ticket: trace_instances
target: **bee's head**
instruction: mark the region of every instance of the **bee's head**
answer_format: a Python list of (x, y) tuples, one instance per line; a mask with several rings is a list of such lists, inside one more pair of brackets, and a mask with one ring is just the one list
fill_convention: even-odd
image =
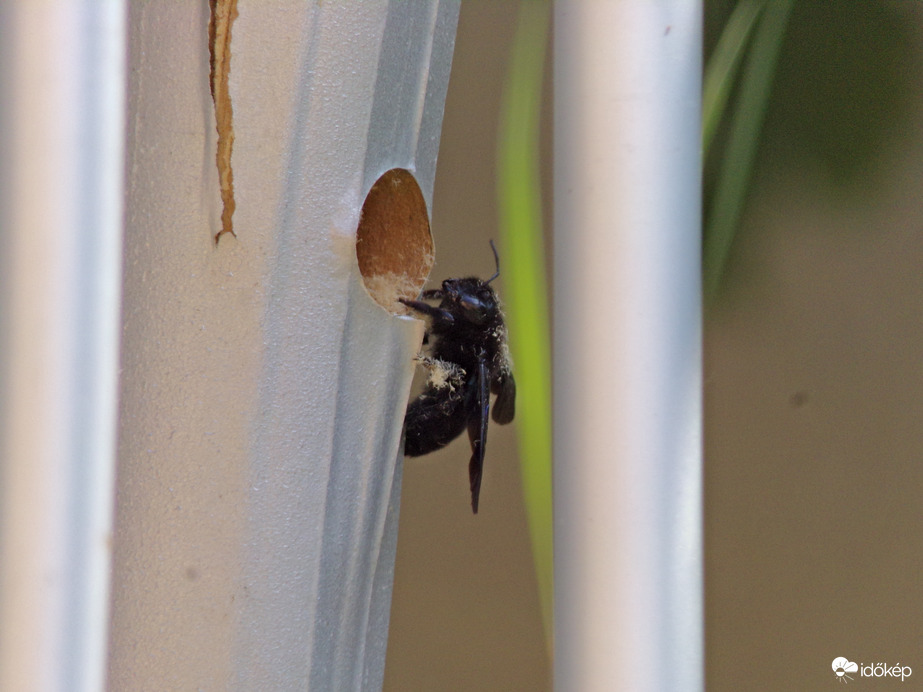
[(444, 307), (451, 307), (452, 312), (468, 322), (479, 326), (487, 323), (494, 319), (498, 311), (498, 301), (495, 293), (488, 283), (474, 277), (466, 278), (445, 280), (442, 285), (445, 298)]

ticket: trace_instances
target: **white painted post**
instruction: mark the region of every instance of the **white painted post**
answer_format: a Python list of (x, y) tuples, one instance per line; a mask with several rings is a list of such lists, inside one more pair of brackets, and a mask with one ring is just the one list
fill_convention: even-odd
[(560, 690), (694, 691), (703, 689), (701, 434), (700, 163), (701, 2), (686, 0), (561, 0), (555, 11), (555, 534), (556, 633), (555, 686)]
[[(429, 208), (458, 10), (458, 2), (324, 2), (239, 0), (230, 42), (230, 93), (233, 109), (234, 232), (213, 240), (221, 226), (214, 112), (209, 86), (208, 2), (138, 1), (131, 3), (127, 206), (121, 406), (110, 676), (111, 689), (154, 689), (377, 690), (382, 685), (399, 502), (400, 434), (422, 323), (388, 314), (368, 296), (357, 264), (356, 233), (364, 198), (380, 174), (395, 167), (411, 170), (422, 191), (420, 211)], [(397, 243), (390, 249), (415, 255), (421, 248)]]
[(125, 60), (124, 5), (118, 1), (88, 0), (45, 2), (21, 0), (0, 6), (0, 311), (0, 689), (14, 691), (89, 692), (103, 689), (108, 616), (112, 497), (115, 444), (121, 245)]

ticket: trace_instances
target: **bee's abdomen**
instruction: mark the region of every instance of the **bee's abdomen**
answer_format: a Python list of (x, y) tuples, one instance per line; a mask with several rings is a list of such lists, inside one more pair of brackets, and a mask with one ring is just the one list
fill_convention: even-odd
[(424, 455), (443, 447), (460, 435), (467, 425), (465, 406), (465, 398), (462, 391), (450, 392), (429, 388), (408, 406), (405, 421), (405, 455), (412, 457)]

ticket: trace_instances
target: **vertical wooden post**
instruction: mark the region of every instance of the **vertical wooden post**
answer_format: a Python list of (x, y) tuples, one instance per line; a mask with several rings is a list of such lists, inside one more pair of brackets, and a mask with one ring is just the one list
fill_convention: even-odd
[[(267, 3), (239, 0), (229, 46), (229, 93), (233, 108), (233, 233), (220, 234), (224, 205), (215, 160), (217, 137), (209, 83), (208, 2), (138, 1), (131, 4), (127, 206), (121, 405), (110, 680), (116, 690), (143, 681), (153, 689), (269, 689), (376, 690), (382, 683), (399, 501), (401, 427), (422, 324), (391, 314), (370, 297), (357, 261), (356, 236), (365, 197), (380, 175), (393, 168), (409, 171), (422, 193), (417, 213), (427, 218), (459, 4), (454, 2)], [(427, 233), (383, 245), (402, 258), (418, 287), (425, 275), (419, 264), (430, 250)]]

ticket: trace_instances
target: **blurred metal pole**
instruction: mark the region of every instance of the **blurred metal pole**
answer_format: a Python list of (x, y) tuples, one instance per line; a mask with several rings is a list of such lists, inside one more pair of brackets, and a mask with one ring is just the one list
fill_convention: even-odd
[(124, 3), (119, 1), (5, 2), (0, 16), (0, 280), (0, 690), (99, 691), (104, 685), (115, 439), (121, 252), (125, 40)]
[(555, 7), (555, 456), (556, 690), (699, 691), (703, 686), (701, 438), (700, 159), (701, 3), (687, 0), (607, 0), (561, 1)]

